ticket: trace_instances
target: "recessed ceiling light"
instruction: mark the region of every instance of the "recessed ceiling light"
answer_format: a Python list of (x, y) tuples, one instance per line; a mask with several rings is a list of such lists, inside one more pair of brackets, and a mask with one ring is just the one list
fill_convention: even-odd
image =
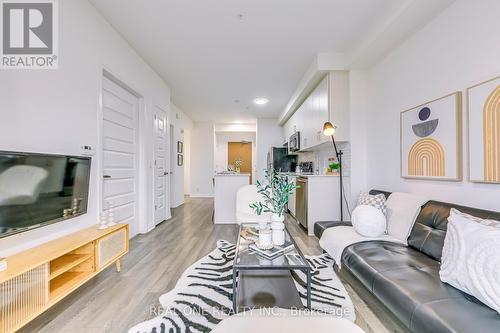
[(260, 97), (253, 99), (254, 104), (259, 105), (264, 105), (268, 103), (270, 101), (266, 98)]

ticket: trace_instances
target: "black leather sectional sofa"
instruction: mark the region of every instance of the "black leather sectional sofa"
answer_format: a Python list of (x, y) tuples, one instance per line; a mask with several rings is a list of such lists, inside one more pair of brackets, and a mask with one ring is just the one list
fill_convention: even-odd
[[(429, 201), (423, 206), (409, 237), (407, 246), (384, 241), (367, 241), (354, 244), (346, 248), (342, 255), (341, 268), (346, 270), (357, 279), (391, 312), (412, 332), (440, 333), (446, 332), (500, 333), (500, 315), (473, 297), (441, 281), (439, 275), (441, 255), (447, 228), (447, 220), (451, 207), (478, 217), (500, 220), (500, 213), (482, 210), (434, 201)], [(349, 224), (337, 222), (317, 222), (315, 226), (315, 233), (319, 239), (326, 228)], [(391, 193), (372, 190), (371, 194), (383, 193), (387, 198)]]

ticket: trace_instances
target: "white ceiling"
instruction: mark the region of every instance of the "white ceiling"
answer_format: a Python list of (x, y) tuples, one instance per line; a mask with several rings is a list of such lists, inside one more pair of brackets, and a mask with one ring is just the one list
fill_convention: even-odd
[[(372, 46), (387, 32), (389, 24), (409, 6), (426, 6), (436, 12), (451, 0), (146, 0), (89, 0), (155, 70), (162, 77), (172, 90), (172, 101), (195, 121), (231, 122), (236, 121), (254, 121), (256, 117), (277, 117), (282, 112), (302, 77), (318, 52), (340, 52), (353, 57), (360, 54), (366, 56)], [(423, 26), (432, 16), (416, 17), (419, 11), (412, 7), (414, 25)], [(261, 96), (266, 97), (271, 101), (265, 106), (254, 106), (251, 99)], [(407, 35), (415, 31), (406, 27)], [(394, 46), (393, 40), (386, 48)]]

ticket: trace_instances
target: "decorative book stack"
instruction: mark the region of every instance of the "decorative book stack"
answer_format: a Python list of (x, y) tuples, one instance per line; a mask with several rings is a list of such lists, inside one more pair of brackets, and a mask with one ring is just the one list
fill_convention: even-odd
[(279, 246), (274, 246), (270, 249), (260, 249), (256, 244), (252, 244), (248, 247), (256, 253), (266, 258), (267, 259), (273, 259), (279, 256), (284, 254), (290, 250), (294, 248), (294, 246), (292, 242), (288, 240), (283, 245)]

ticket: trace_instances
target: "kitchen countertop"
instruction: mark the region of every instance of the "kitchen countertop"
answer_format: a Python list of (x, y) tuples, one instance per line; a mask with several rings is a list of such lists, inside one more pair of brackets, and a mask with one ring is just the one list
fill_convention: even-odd
[(230, 176), (232, 177), (237, 176), (244, 177), (242, 176), (249, 177), (250, 175), (250, 173), (216, 173), (215, 176), (218, 177), (222, 177)]
[[(284, 175), (292, 177), (302, 177), (306, 178), (313, 177), (339, 177), (339, 175), (337, 174), (310, 174), (292, 173), (281, 173), (279, 174)], [(348, 177), (344, 175), (343, 178), (347, 178)]]

